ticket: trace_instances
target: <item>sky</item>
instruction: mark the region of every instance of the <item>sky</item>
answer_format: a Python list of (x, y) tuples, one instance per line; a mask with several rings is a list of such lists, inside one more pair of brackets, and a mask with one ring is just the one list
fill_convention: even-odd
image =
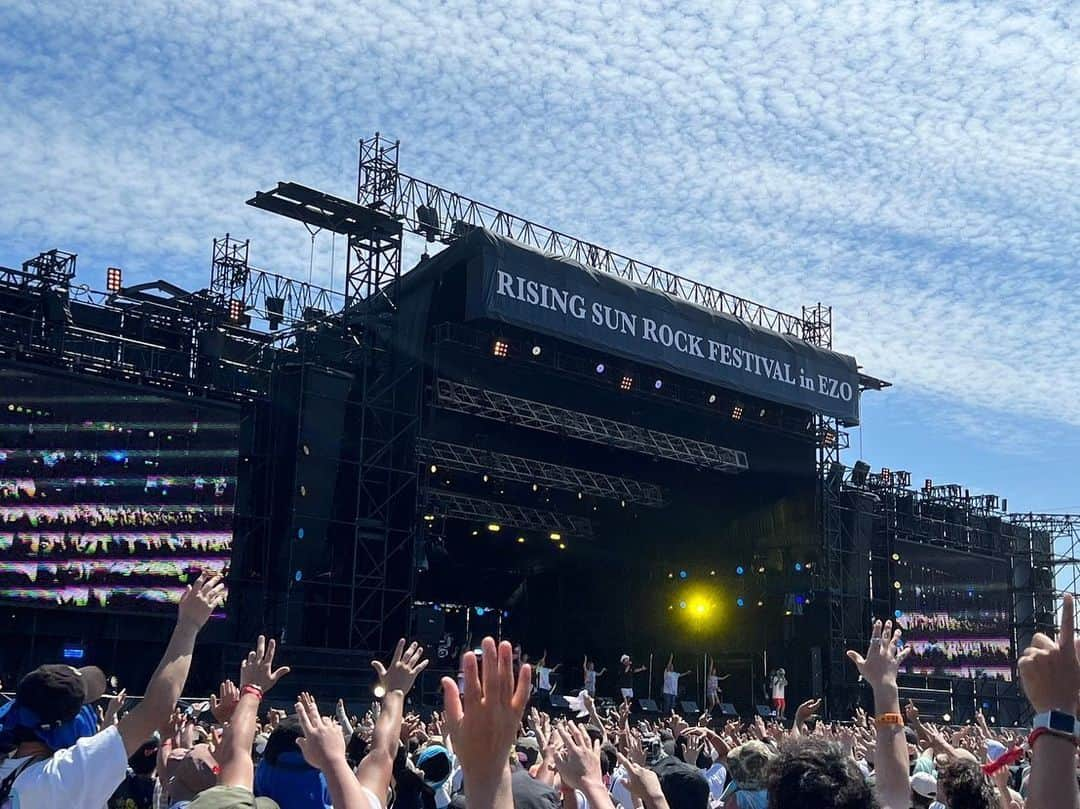
[(342, 246), (243, 203), (255, 191), (289, 179), (345, 196), (355, 193), (357, 141), (377, 131), (401, 141), (401, 170), (659, 266), (789, 312), (820, 300), (833, 306), (834, 345), (894, 387), (863, 396), (863, 425), (853, 431), (845, 461), (909, 470), (918, 486), (924, 478), (1006, 496), (1012, 511), (1080, 511), (1080, 361), (1071, 327), (1080, 320), (1080, 4), (1073, 2), (781, 2), (466, 2), (337, 0), (245, 3), (223, 0), (0, 3), (0, 265), (13, 266), (47, 248), (77, 252), (80, 282), (103, 288), (105, 266), (121, 266), (128, 284), (163, 277), (195, 290), (208, 284), (212, 238), (228, 232), (251, 240), (253, 265), (341, 288)]

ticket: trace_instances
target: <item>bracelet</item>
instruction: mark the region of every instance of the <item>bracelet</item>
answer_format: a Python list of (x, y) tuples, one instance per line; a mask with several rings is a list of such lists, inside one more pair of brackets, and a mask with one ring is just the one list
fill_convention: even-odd
[(263, 691), (257, 686), (251, 684), (247, 684), (242, 687), (240, 691), (241, 696), (249, 693), (254, 695), (260, 702), (263, 698)]
[(875, 725), (880, 726), (893, 726), (904, 727), (904, 720), (902, 714), (898, 713), (884, 713), (875, 717)]
[(1077, 741), (1075, 737), (1064, 732), (1053, 730), (1047, 727), (1037, 727), (1029, 734), (1027, 742), (1029, 748), (1033, 748), (1034, 743), (1037, 739), (1046, 734), (1071, 742), (1076, 747)]

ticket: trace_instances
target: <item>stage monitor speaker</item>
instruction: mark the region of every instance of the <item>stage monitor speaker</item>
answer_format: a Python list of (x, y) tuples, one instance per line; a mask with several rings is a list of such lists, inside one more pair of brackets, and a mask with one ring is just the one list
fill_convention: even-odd
[(740, 715), (732, 703), (721, 703), (717, 706), (719, 711), (720, 716), (724, 718), (736, 718)]
[(851, 483), (857, 487), (862, 487), (866, 485), (870, 468), (869, 464), (859, 459), (852, 468)]
[(683, 715), (700, 714), (701, 711), (696, 701), (689, 700), (679, 702), (680, 713)]
[(767, 705), (762, 705), (760, 704), (755, 706), (755, 713), (765, 719), (770, 719), (775, 718), (776, 714), (773, 708)]
[(648, 698), (642, 698), (637, 700), (639, 711), (647, 713), (659, 713), (660, 711), (656, 701)]
[(565, 710), (571, 710), (566, 696), (558, 694), (551, 694), (548, 701), (552, 709)]

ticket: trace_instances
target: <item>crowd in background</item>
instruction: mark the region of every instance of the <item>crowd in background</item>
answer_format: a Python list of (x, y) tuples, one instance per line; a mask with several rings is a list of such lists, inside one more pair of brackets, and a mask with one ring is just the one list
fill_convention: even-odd
[(693, 723), (670, 711), (657, 720), (632, 716), (628, 700), (602, 711), (587, 690), (577, 696), (568, 717), (556, 718), (530, 704), (535, 682), (530, 664), (516, 664), (511, 643), (484, 638), (479, 652), (464, 653), (460, 680), (443, 679), (443, 711), (422, 716), (409, 709), (408, 695), (427, 661), (419, 645), (400, 641), (389, 663), (373, 662), (378, 681), (371, 709), (352, 716), (343, 702), (326, 711), (308, 693), (298, 693), (289, 712), (264, 707), (267, 692), (288, 690), (289, 668), (275, 666), (276, 644), (260, 636), (233, 679), (223, 681), (204, 718), (178, 708), (199, 632), (226, 595), (220, 577), (202, 575), (181, 599), (173, 635), (141, 701), (126, 713), (124, 693), (105, 698), (106, 676), (94, 667), (42, 666), (20, 679), (14, 699), (0, 708), (0, 808), (219, 809), (246, 807), (298, 809), (461, 809), (748, 809), (813, 808), (1080, 809), (1075, 715), (1080, 688), (1072, 598), (1065, 598), (1060, 639), (1037, 635), (1018, 661), (1021, 680), (1037, 719), (1032, 733), (990, 728), (981, 715), (973, 726), (942, 729), (923, 721), (913, 704), (901, 709), (896, 675), (909, 651), (890, 622), (874, 624), (866, 653), (847, 652), (873, 694), (873, 710), (841, 723), (817, 719), (818, 699), (799, 704), (791, 721), (713, 721), (710, 711)]

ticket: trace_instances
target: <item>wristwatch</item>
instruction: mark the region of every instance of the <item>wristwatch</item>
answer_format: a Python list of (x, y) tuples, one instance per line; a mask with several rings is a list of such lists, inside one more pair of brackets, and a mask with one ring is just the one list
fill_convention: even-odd
[(1036, 714), (1033, 720), (1032, 730), (1034, 735), (1037, 732), (1043, 732), (1072, 739), (1075, 742), (1080, 742), (1080, 721), (1071, 714), (1054, 710)]

